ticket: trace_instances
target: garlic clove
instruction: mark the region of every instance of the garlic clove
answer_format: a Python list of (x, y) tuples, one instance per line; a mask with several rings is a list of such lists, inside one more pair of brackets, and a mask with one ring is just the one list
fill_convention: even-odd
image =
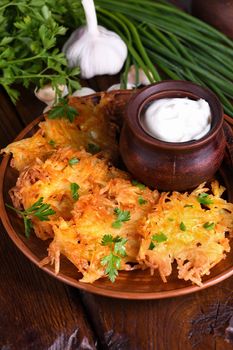
[(80, 89), (75, 91), (72, 95), (73, 96), (81, 97), (84, 96), (90, 95), (96, 92), (96, 91), (88, 87), (83, 87)]
[(81, 76), (86, 79), (89, 79), (97, 75), (102, 75), (106, 74), (113, 75), (118, 73), (122, 68), (127, 56), (127, 47), (126, 45), (119, 35), (101, 26), (97, 25), (97, 19), (93, 0), (82, 0), (82, 5), (83, 5), (87, 22), (87, 25), (75, 31), (64, 45), (63, 50), (68, 61), (70, 67), (80, 66)]
[[(141, 67), (140, 69), (139, 67), (138, 72), (138, 85), (150, 85), (151, 83), (147, 76)], [(137, 85), (136, 84), (136, 78), (137, 80), (136, 74), (137, 74), (135, 65), (131, 65), (130, 69), (129, 70), (127, 78), (129, 83)]]
[[(107, 89), (107, 91), (120, 90), (122, 90), (121, 85), (120, 83), (116, 84), (115, 84), (111, 86)], [(127, 83), (127, 85), (126, 89), (130, 89), (129, 90), (134, 88), (137, 86), (133, 85), (135, 84)]]
[[(49, 84), (48, 84), (39, 89), (37, 87), (34, 91), (35, 96), (40, 100), (46, 104), (51, 106), (55, 102), (56, 96), (56, 92), (54, 88)], [(68, 89), (66, 85), (58, 85), (58, 88), (61, 92), (62, 97), (66, 96), (68, 93)]]

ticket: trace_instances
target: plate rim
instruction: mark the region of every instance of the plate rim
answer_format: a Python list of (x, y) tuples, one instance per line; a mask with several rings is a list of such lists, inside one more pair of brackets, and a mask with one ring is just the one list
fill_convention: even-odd
[[(0, 167), (0, 217), (7, 234), (20, 251), (33, 263), (40, 269), (44, 271), (61, 282), (84, 291), (111, 298), (134, 300), (152, 300), (176, 297), (193, 293), (200, 291), (217, 284), (230, 277), (233, 275), (233, 265), (226, 270), (213, 277), (211, 277), (206, 281), (204, 281), (202, 286), (192, 285), (178, 289), (169, 290), (154, 292), (150, 292), (116, 291), (104, 288), (103, 289), (93, 284), (81, 282), (62, 273), (56, 275), (52, 266), (40, 266), (40, 260), (26, 245), (14, 229), (11, 223), (5, 207), (3, 191), (5, 175), (6, 175), (6, 170), (9, 165), (11, 155), (4, 155)], [(43, 118), (43, 114), (36, 118), (23, 129), (12, 142), (20, 140), (38, 124)], [(97, 93), (89, 96), (92, 97)]]

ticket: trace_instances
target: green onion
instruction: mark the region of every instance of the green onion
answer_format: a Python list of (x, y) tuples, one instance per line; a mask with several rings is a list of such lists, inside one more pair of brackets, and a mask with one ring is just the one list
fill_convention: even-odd
[[(231, 100), (233, 97), (233, 68), (232, 64), (233, 56), (233, 41), (217, 30), (209, 25), (177, 8), (173, 5), (164, 0), (155, 1), (151, 0), (104, 0), (95, 0), (98, 17), (100, 23), (117, 32), (127, 44), (129, 53), (121, 79), (122, 83), (126, 87), (128, 70), (131, 63), (134, 63), (137, 69), (142, 68), (145, 73), (151, 82), (160, 80), (160, 75), (165, 78), (190, 80), (203, 86), (207, 86), (217, 94), (223, 105), (225, 112), (233, 118), (233, 109)], [(159, 75), (156, 68), (159, 68)]]

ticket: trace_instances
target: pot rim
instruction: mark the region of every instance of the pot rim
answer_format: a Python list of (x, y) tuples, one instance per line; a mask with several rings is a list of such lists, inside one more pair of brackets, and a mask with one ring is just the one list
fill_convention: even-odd
[[(190, 150), (201, 147), (216, 137), (216, 135), (222, 127), (223, 121), (223, 108), (217, 96), (209, 89), (189, 81), (179, 80), (166, 80), (147, 86), (138, 91), (135, 95), (133, 95), (127, 105), (125, 116), (125, 122), (128, 126), (135, 137), (143, 143), (153, 147), (158, 147), (163, 149), (174, 150), (174, 149), (181, 150)], [(158, 98), (155, 97), (163, 96), (160, 98), (178, 97), (179, 93), (183, 97), (190, 97), (195, 99), (202, 98), (208, 102), (210, 106), (212, 119), (210, 131), (200, 139), (183, 142), (168, 142), (157, 139), (148, 134), (142, 126), (140, 121), (141, 113), (147, 104)]]

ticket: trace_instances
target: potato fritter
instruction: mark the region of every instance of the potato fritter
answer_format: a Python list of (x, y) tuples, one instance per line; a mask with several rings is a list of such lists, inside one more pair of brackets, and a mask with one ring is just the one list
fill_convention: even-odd
[(59, 148), (64, 147), (71, 147), (78, 150), (83, 148), (90, 152), (93, 149), (102, 153), (108, 159), (115, 161), (118, 157), (118, 146), (116, 141), (116, 137), (118, 128), (117, 124), (111, 121), (109, 115), (108, 105), (114, 97), (108, 97), (103, 93), (99, 103), (94, 106), (92, 100), (72, 98), (69, 99), (69, 104), (77, 109), (78, 114), (73, 122), (63, 118), (53, 119), (49, 119), (48, 115), (45, 115), (45, 121), (39, 122), (39, 130), (31, 137), (12, 143), (3, 149), (0, 153), (12, 154), (11, 166), (21, 171), (26, 167), (34, 163), (37, 158), (42, 161), (46, 159)]
[(178, 277), (185, 280), (189, 280), (200, 286), (202, 285), (201, 279), (203, 275), (208, 275), (212, 267), (225, 258), (225, 253), (230, 251), (229, 240), (226, 236), (226, 232), (233, 234), (233, 203), (227, 203), (224, 199), (220, 198), (223, 190), (215, 180), (212, 184), (212, 193), (208, 194), (209, 189), (202, 184), (195, 190), (191, 194), (174, 192), (170, 195), (166, 193), (161, 194), (159, 201), (154, 208), (152, 212), (142, 219), (138, 231), (142, 238), (138, 259), (139, 263), (144, 264), (150, 268), (152, 273), (158, 269), (162, 279), (165, 283), (172, 270), (172, 264), (176, 260), (178, 271)]
[(28, 208), (41, 197), (43, 197), (44, 202), (50, 204), (52, 209), (57, 213), (51, 217), (50, 221), (41, 223), (36, 217), (32, 218), (33, 225), (36, 235), (43, 240), (53, 236), (53, 232), (51, 226), (53, 221), (61, 217), (65, 220), (70, 220), (72, 216), (71, 212), (76, 201), (72, 197), (71, 184), (76, 183), (79, 187), (79, 196), (90, 193), (96, 187), (103, 188), (114, 177), (128, 178), (128, 174), (108, 164), (107, 159), (101, 159), (99, 155), (92, 155), (83, 150), (77, 151), (68, 147), (55, 151), (44, 163), (38, 159), (33, 165), (21, 172), (15, 187), (11, 189), (10, 193), (14, 206), (19, 209)]

